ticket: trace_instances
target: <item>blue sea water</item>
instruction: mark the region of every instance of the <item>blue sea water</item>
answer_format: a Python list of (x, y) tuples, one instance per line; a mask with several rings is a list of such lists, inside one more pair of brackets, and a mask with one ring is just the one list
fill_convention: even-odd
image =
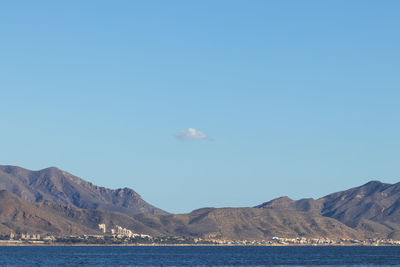
[(211, 247), (187, 246), (183, 247), (173, 246), (158, 247), (146, 246), (121, 247), (116, 246), (112, 247), (108, 246), (92, 247), (88, 246), (78, 247), (57, 247), (27, 246), (25, 247), (0, 247), (0, 266), (7, 266), (126, 266), (290, 266), (389, 266), (400, 265), (400, 247)]

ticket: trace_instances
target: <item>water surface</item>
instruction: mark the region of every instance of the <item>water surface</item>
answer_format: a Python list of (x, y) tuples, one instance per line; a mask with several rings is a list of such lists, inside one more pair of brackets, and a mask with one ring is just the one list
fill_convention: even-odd
[(243, 247), (187, 246), (183, 247), (175, 246), (156, 247), (148, 246), (135, 246), (129, 247), (113, 246), (52, 247), (32, 246), (24, 247), (0, 247), (0, 266), (7, 266), (136, 266), (272, 266), (344, 266), (387, 266), (400, 265), (400, 247)]

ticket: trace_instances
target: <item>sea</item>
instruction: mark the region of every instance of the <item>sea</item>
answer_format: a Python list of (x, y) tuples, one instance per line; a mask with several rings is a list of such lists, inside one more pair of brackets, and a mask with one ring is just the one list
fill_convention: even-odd
[(239, 246), (79, 246), (0, 246), (0, 266), (125, 266), (393, 266), (400, 265), (400, 247), (359, 247), (355, 246), (349, 247), (309, 247), (305, 246), (297, 247)]

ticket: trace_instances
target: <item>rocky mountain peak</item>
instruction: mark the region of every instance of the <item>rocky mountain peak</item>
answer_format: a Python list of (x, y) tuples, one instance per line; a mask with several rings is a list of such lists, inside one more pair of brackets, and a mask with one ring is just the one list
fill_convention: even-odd
[(151, 205), (143, 200), (133, 189), (123, 188), (114, 190), (94, 185), (93, 184), (60, 169), (52, 167), (37, 171), (32, 171), (14, 166), (0, 166), (0, 189), (6, 189), (24, 199), (33, 202), (44, 200), (49, 200), (62, 205), (71, 205), (79, 208), (88, 209), (99, 209), (107, 211), (115, 211), (130, 215), (141, 213), (158, 214), (166, 214), (168, 213)]

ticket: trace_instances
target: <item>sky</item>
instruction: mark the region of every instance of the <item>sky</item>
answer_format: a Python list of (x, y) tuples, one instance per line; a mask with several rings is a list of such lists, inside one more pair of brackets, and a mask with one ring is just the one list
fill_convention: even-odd
[(203, 207), (231, 207), (254, 206), (284, 195), (295, 199), (310, 197), (318, 198), (330, 193), (361, 185), (371, 180), (395, 183), (400, 181), (400, 1), (288, 1), (223, 1), (93, 1), (8, 1), (0, 2), (0, 165), (15, 165), (34, 170), (55, 166), (100, 186), (112, 188), (129, 187), (138, 192), (146, 201), (169, 212), (182, 213)]

